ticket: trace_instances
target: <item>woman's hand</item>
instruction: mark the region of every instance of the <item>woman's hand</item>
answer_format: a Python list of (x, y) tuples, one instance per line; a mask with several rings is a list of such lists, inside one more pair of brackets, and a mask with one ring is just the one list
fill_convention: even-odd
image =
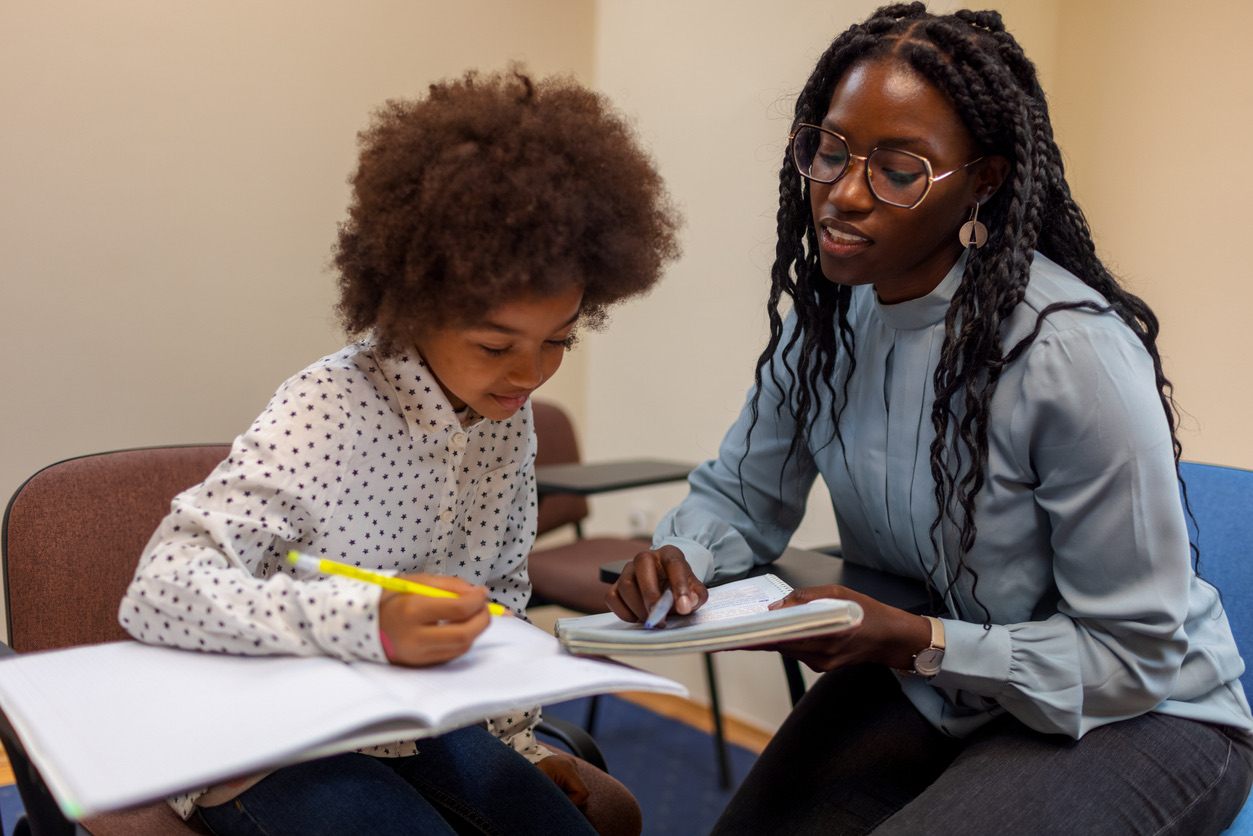
[(451, 576), (415, 574), (402, 576), (406, 579), (457, 593), (457, 598), (437, 598), (384, 589), (379, 600), (379, 623), (389, 661), (394, 664), (410, 666), (428, 666), (448, 661), (465, 653), (490, 622), (486, 589)]
[(555, 783), (567, 796), (576, 807), (583, 807), (587, 802), (589, 795), (589, 791), (578, 771), (574, 760), (571, 756), (561, 752), (555, 752), (534, 764)]
[(930, 644), (930, 623), (924, 617), (890, 606), (843, 586), (829, 585), (796, 589), (783, 599), (771, 605), (771, 609), (797, 605), (821, 598), (835, 598), (851, 600), (863, 607), (864, 619), (858, 627), (838, 633), (772, 644), (767, 647), (797, 659), (816, 671), (828, 671), (848, 665), (867, 662), (881, 664), (900, 670), (912, 670), (913, 656)]
[(667, 545), (660, 548), (639, 553), (625, 568), (606, 596), (606, 605), (622, 619), (631, 622), (644, 621), (664, 590), (669, 587), (675, 596), (672, 612), (682, 615), (690, 614), (704, 604), (708, 597), (708, 589), (693, 573), (682, 552), (676, 547)]

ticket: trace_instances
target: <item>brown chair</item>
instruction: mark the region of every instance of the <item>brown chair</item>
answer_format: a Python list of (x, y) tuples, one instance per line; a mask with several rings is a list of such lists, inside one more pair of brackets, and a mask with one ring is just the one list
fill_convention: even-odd
[[(117, 610), (143, 548), (178, 492), (202, 481), (229, 452), (228, 444), (158, 447), (97, 454), (60, 462), (37, 472), (18, 489), (5, 510), (1, 546), (9, 640), (14, 651), (25, 652), (124, 639), (128, 636), (117, 623)], [(12, 763), (30, 828), (34, 834), (90, 833), (99, 836), (144, 836), (160, 834), (208, 833), (197, 821), (183, 822), (165, 802), (89, 818), (77, 827), (63, 817), (7, 721), (0, 714), (0, 736)], [(631, 793), (608, 774), (580, 759), (578, 766), (592, 793), (586, 815), (600, 833), (637, 836), (642, 828), (639, 807)], [(579, 749), (591, 740), (548, 719), (541, 729), (593, 761), (601, 756), (595, 748)]]
[[(576, 540), (568, 544), (534, 549), (529, 557), (529, 569), (533, 590), (532, 605), (553, 604), (587, 614), (608, 612), (605, 596), (611, 585), (601, 579), (601, 566), (630, 559), (652, 545), (649, 540), (627, 537), (584, 537), (581, 522), (590, 514), (586, 495), (544, 491), (542, 477), (537, 513), (537, 534), (544, 534), (566, 525), (574, 526)], [(573, 424), (567, 413), (555, 404), (533, 399), (532, 406), (537, 443), (537, 468), (581, 463), (579, 447)], [(703, 654), (714, 732), (715, 753), (718, 761), (720, 784), (727, 789), (731, 782), (729, 758), (726, 747), (713, 654)], [(584, 727), (594, 735), (598, 697), (592, 697)], [(599, 493), (602, 489), (590, 483), (584, 490), (588, 493)], [(617, 489), (617, 483), (604, 487), (604, 491)]]
[[(537, 535), (543, 535), (567, 525), (573, 526), (577, 539), (570, 544), (534, 549), (529, 557), (529, 571), (533, 588), (532, 604), (552, 603), (585, 613), (606, 612), (605, 597), (611, 585), (600, 580), (600, 567), (605, 564), (631, 558), (651, 545), (650, 540), (624, 537), (584, 537), (582, 522), (589, 514), (587, 496), (569, 493), (540, 493), (537, 510)], [(532, 400), (533, 418), (538, 443), (536, 466), (580, 463), (581, 459), (574, 427), (567, 413), (554, 403)]]

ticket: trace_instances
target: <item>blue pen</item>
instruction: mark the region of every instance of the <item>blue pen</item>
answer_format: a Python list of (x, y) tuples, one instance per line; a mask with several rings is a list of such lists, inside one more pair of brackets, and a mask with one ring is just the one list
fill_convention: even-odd
[(664, 619), (669, 612), (674, 602), (674, 598), (672, 590), (668, 588), (663, 591), (662, 595), (650, 610), (647, 618), (644, 623), (644, 627), (648, 629), (653, 629)]

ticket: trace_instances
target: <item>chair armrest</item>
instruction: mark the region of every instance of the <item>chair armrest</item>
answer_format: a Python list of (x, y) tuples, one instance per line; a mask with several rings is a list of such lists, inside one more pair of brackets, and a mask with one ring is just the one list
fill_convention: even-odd
[(690, 463), (645, 459), (634, 459), (588, 464), (581, 463), (542, 465), (536, 467), (537, 489), (541, 494), (562, 493), (588, 495), (685, 480), (694, 466)]
[(536, 733), (552, 738), (571, 750), (573, 754), (604, 772), (608, 772), (603, 755), (595, 741), (584, 729), (570, 722), (554, 717), (543, 717), (535, 728)]

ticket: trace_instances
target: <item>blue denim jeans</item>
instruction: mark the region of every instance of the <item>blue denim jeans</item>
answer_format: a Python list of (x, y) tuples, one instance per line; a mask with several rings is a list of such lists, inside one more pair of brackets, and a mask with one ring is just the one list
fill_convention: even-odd
[(546, 775), (481, 727), (474, 726), (420, 742), (418, 755), (401, 758), (379, 758), (351, 752), (279, 769), (231, 801), (197, 810), (202, 820), (217, 836), (278, 836), (288, 834), (339, 836), (405, 834), (593, 834), (589, 822)]
[(1220, 833), (1239, 812), (1253, 780), (1253, 744), (1245, 732), (1154, 713), (1092, 729), (1079, 740), (1036, 732), (1005, 715), (964, 740), (942, 735), (915, 710), (888, 669), (876, 666), (859, 666), (827, 673), (816, 682), (773, 738), (716, 825), (713, 834), (875, 834), (881, 836), (1016, 834), (1149, 834), (1195, 836)]

